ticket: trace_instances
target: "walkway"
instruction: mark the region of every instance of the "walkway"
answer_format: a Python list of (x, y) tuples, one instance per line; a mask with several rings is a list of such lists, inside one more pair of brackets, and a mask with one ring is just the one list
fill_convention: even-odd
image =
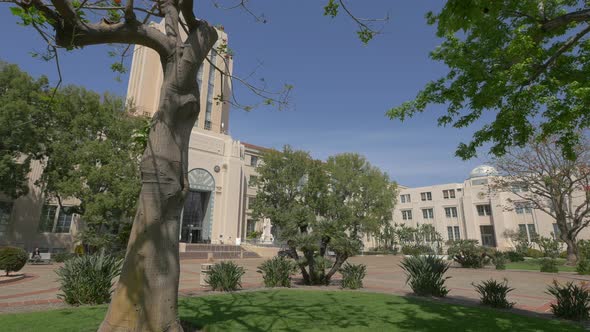
[[(450, 289), (449, 298), (462, 302), (477, 302), (479, 297), (471, 284), (491, 278), (499, 280), (506, 278), (515, 290), (509, 296), (510, 301), (516, 302), (516, 308), (537, 313), (544, 313), (549, 311), (552, 297), (545, 293), (547, 285), (551, 284), (554, 279), (560, 282), (573, 281), (590, 281), (590, 276), (580, 276), (569, 273), (550, 274), (531, 271), (497, 271), (493, 269), (471, 269), (451, 268), (448, 274), (451, 278), (447, 280), (447, 285)], [(9, 312), (39, 310), (63, 306), (57, 295), (59, 286), (56, 280), (55, 270), (60, 264), (52, 265), (28, 265), (21, 272), (28, 276), (24, 280), (0, 285), (0, 312)], [(367, 265), (367, 276), (364, 281), (365, 291), (370, 291), (403, 295), (411, 293), (410, 288), (405, 284), (406, 276), (399, 266), (401, 256), (366, 256), (354, 257), (350, 261), (354, 263), (363, 263)], [(210, 292), (199, 287), (200, 277), (200, 266), (206, 260), (182, 260), (181, 265), (181, 276), (179, 292), (182, 296), (194, 296)], [(245, 289), (253, 289), (262, 287), (262, 279), (260, 274), (256, 272), (258, 266), (265, 259), (244, 259), (235, 261), (246, 269), (246, 274), (243, 278), (242, 284)], [(336, 286), (319, 287), (325, 289), (337, 289)]]

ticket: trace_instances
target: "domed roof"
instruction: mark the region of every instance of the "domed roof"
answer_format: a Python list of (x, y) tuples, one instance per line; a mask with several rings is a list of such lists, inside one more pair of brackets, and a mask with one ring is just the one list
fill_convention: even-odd
[(498, 175), (498, 174), (497, 170), (493, 167), (488, 165), (482, 165), (475, 167), (470, 173), (468, 178), (484, 177)]

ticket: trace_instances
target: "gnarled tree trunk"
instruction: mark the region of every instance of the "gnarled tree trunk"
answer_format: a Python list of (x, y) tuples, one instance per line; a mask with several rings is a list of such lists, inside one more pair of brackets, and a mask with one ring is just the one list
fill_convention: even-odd
[[(188, 148), (191, 131), (199, 113), (199, 94), (196, 74), (205, 57), (217, 39), (217, 31), (204, 22), (200, 22), (183, 44), (179, 36), (176, 48), (170, 57), (161, 59), (164, 75), (158, 112), (154, 116), (147, 146), (141, 161), (141, 174), (142, 186), (138, 207), (129, 241), (123, 269), (106, 316), (98, 331), (182, 331), (177, 313), (178, 287), (180, 270), (179, 257), (179, 223), (185, 195), (188, 190), (187, 170)], [(177, 24), (173, 18), (167, 24)]]

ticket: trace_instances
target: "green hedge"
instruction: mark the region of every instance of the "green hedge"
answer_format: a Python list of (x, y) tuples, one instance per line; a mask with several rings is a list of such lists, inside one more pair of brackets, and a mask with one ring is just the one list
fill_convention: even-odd
[(4, 270), (8, 276), (10, 272), (16, 272), (22, 269), (28, 260), (28, 256), (27, 252), (23, 249), (15, 247), (2, 247), (0, 250), (0, 270)]

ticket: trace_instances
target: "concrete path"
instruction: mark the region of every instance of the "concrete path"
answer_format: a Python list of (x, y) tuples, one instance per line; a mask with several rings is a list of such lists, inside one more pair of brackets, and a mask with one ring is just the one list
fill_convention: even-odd
[[(516, 302), (516, 308), (536, 313), (544, 313), (549, 311), (552, 297), (545, 293), (547, 286), (552, 283), (554, 279), (559, 282), (576, 281), (590, 281), (590, 276), (580, 276), (570, 273), (553, 274), (530, 271), (497, 271), (493, 269), (473, 269), (451, 268), (448, 274), (451, 278), (446, 282), (450, 289), (449, 298), (465, 303), (479, 303), (479, 297), (471, 284), (492, 278), (498, 280), (507, 279), (511, 287), (516, 288), (509, 296), (510, 301)], [(64, 306), (57, 297), (59, 291), (55, 271), (61, 264), (51, 265), (27, 265), (20, 273), (26, 273), (26, 279), (10, 283), (0, 284), (0, 313), (7, 312), (17, 312), (37, 310)], [(364, 281), (366, 291), (404, 295), (411, 294), (411, 289), (405, 284), (406, 276), (399, 266), (401, 256), (366, 256), (351, 258), (351, 263), (362, 263), (367, 265), (367, 275)], [(179, 291), (181, 296), (191, 296), (200, 295), (210, 292), (199, 286), (201, 265), (206, 260), (182, 260), (181, 265), (181, 275)], [(246, 269), (246, 273), (242, 280), (243, 289), (262, 288), (262, 279), (260, 274), (256, 272), (257, 268), (264, 259), (244, 259), (235, 261)], [(338, 289), (338, 286), (318, 287), (324, 289)]]

